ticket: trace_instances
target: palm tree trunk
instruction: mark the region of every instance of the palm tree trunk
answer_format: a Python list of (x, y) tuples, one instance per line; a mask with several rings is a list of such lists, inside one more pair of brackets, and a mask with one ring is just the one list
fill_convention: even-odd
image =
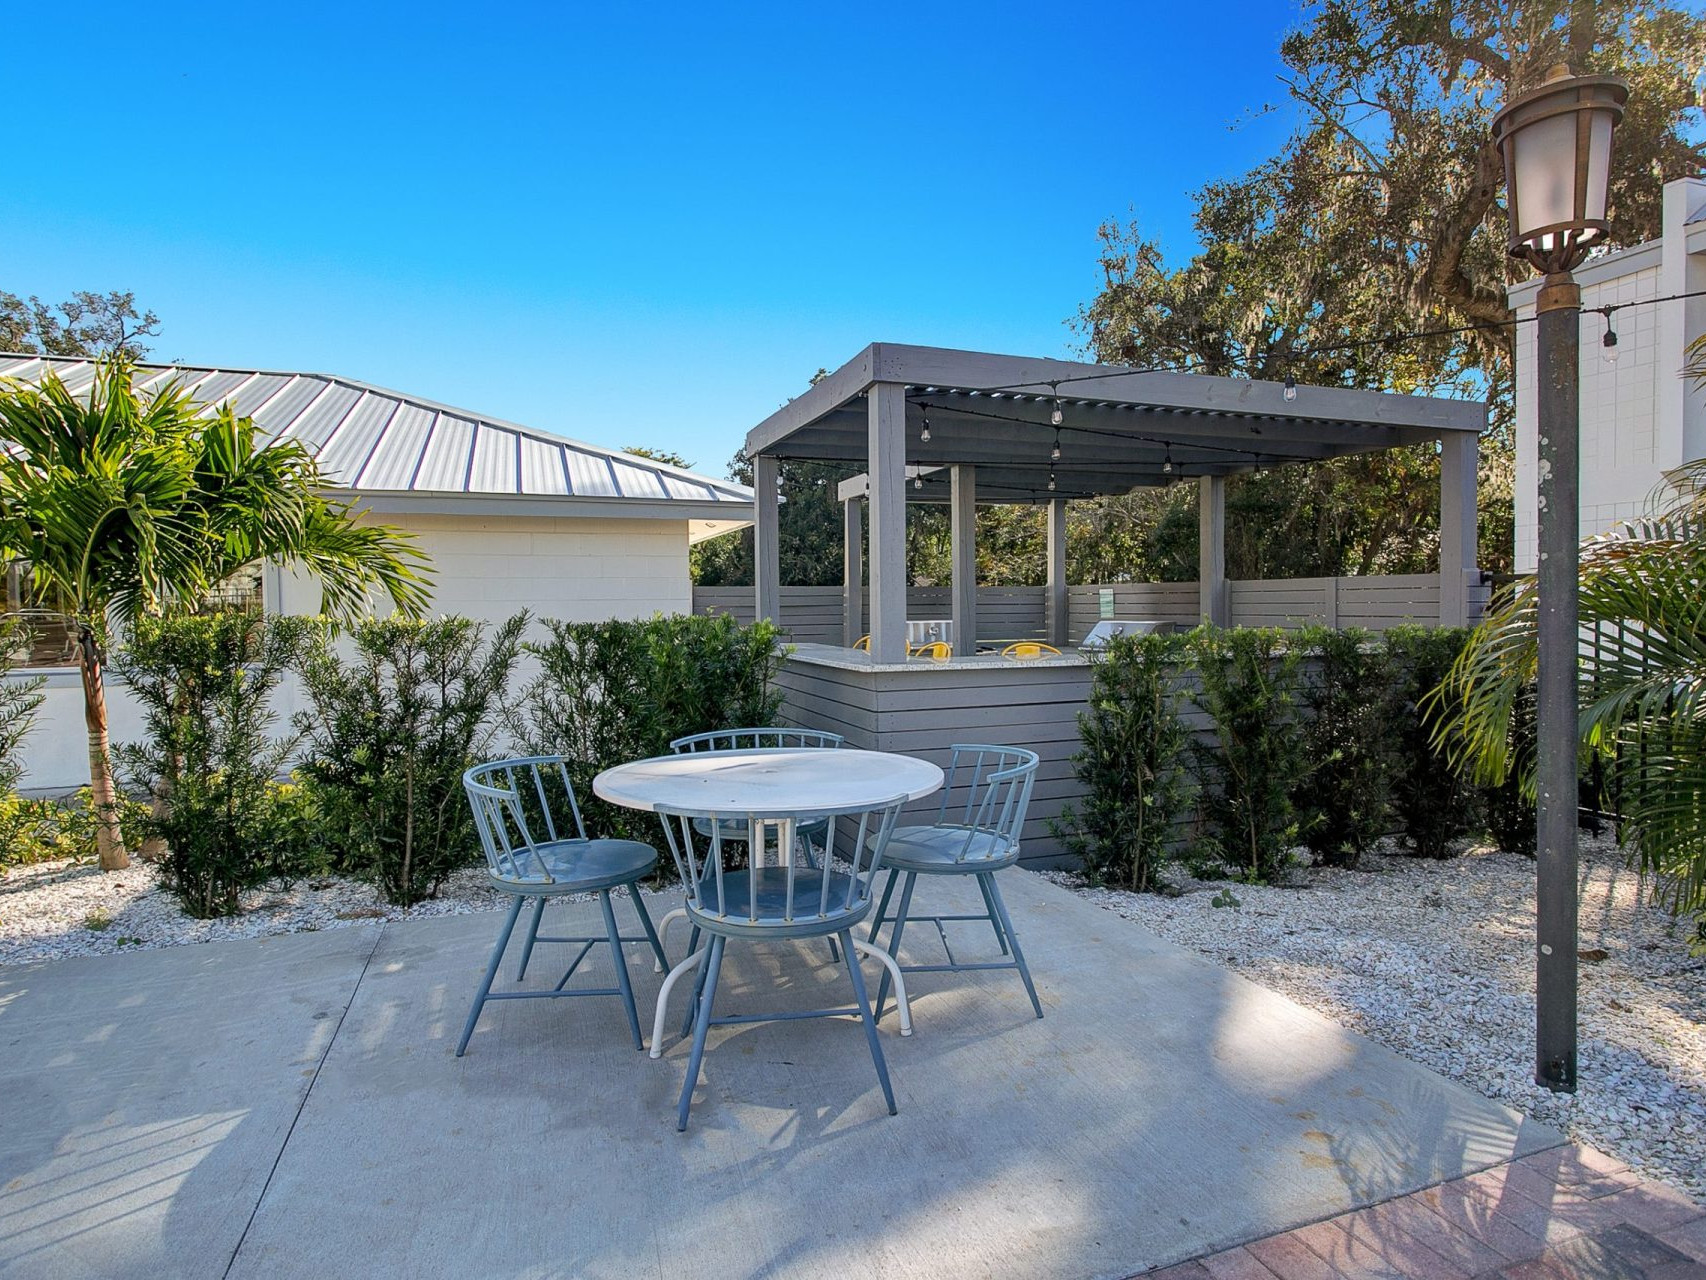
[(85, 698), (85, 718), (88, 734), (92, 801), (96, 819), (96, 832), (100, 866), (104, 870), (126, 869), (130, 864), (118, 818), (116, 791), (110, 763), (107, 711), (100, 649), (93, 629), (84, 623), (79, 634), (80, 670)]

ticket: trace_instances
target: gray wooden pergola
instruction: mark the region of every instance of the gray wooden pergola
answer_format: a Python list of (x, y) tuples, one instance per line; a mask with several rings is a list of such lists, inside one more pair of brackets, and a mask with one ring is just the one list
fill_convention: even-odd
[(1224, 626), (1231, 616), (1224, 557), (1225, 483), (1230, 474), (1436, 441), (1441, 459), (1440, 622), (1460, 626), (1468, 621), (1468, 586), (1477, 579), (1476, 552), (1478, 438), (1487, 418), (1483, 402), (1215, 377), (877, 342), (751, 430), (744, 446), (754, 466), (756, 615), (780, 621), (777, 467), (785, 459), (862, 462), (868, 471), (841, 486), (846, 520), (848, 617), (856, 623), (861, 591), (861, 502), (869, 506), (871, 661), (896, 663), (906, 658), (905, 505), (909, 499), (947, 501), (951, 507), (952, 613), (957, 654), (976, 652), (975, 513), (978, 503), (1046, 503), (1048, 634), (1057, 645), (1066, 639), (1065, 502), (1188, 480), (1200, 486), (1200, 616)]

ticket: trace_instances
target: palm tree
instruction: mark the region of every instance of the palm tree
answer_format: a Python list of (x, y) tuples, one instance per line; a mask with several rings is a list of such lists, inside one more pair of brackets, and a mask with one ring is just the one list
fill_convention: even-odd
[[(1653, 515), (1582, 543), (1580, 573), (1581, 669), (1579, 726), (1582, 744), (1607, 761), (1608, 781), (1618, 796), (1625, 829), (1645, 870), (1654, 874), (1674, 911), (1695, 913), (1706, 931), (1706, 458), (1671, 472)], [(1480, 780), (1497, 784), (1513, 773), (1531, 783), (1532, 760), (1512, 757), (1511, 713), (1537, 673), (1537, 606), (1532, 578), (1519, 581), (1475, 630), (1442, 690), (1460, 697), (1460, 712), (1441, 726), (1435, 741)]]
[(195, 607), (238, 570), (265, 560), (297, 568), (320, 581), (326, 612), (348, 617), (378, 588), (402, 611), (417, 614), (429, 598), (424, 558), (397, 529), (359, 523), (356, 508), (325, 496), (315, 461), (300, 444), (288, 440), (257, 448), (255, 424), (226, 405), (214, 409), (192, 399), (175, 381), (144, 399), (135, 391), (126, 359), (100, 360), (87, 398), (75, 397), (51, 370), (34, 386), (8, 381), (0, 389), (0, 555), (28, 562), (36, 588), (62, 603), (77, 631), (100, 862), (104, 870), (127, 866), (109, 754), (102, 643), (111, 628), (147, 614)]

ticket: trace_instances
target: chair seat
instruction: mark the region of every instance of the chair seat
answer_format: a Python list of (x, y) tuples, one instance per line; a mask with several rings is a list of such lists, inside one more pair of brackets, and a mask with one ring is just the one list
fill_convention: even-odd
[(785, 867), (759, 868), (756, 875), (756, 911), (752, 910), (753, 878), (747, 869), (724, 872), (721, 903), (723, 915), (711, 914), (719, 902), (714, 876), (704, 880), (700, 891), (701, 907), (687, 906), (690, 921), (709, 932), (742, 936), (807, 937), (836, 932), (861, 921), (871, 906), (868, 895), (849, 908), (854, 882), (847, 874), (832, 874), (827, 898), (819, 905), (823, 889), (822, 871), (799, 868), (795, 870), (792, 920), (786, 920), (788, 871)]
[(941, 825), (896, 827), (890, 839), (883, 860), (883, 868), (925, 874), (969, 874), (1001, 869), (1017, 861), (1018, 848), (989, 831), (969, 832), (965, 826)]
[(519, 880), (492, 874), (490, 878), (494, 886), (508, 892), (542, 896), (587, 892), (633, 883), (655, 870), (658, 855), (653, 847), (638, 841), (615, 839), (570, 839), (543, 843), (533, 847), (532, 856), (521, 852), (519, 859), (523, 867), (530, 871), (536, 870), (535, 858), (543, 863), (551, 878), (549, 882), (531, 879)]

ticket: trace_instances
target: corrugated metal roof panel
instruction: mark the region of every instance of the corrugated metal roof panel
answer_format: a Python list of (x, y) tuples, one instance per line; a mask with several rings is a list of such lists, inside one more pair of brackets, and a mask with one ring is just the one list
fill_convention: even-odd
[(372, 451), (370, 458), (354, 482), (358, 489), (381, 491), (402, 491), (410, 488), (437, 415), (434, 411), (419, 405), (402, 403), (385, 426)]
[(318, 452), (317, 457), (323, 476), (331, 484), (353, 487), (385, 427), (399, 407), (398, 401), (366, 393), (347, 414)]
[(303, 428), (311, 426), (311, 421), (299, 423), (298, 418), (327, 388), (326, 381), (298, 376), (292, 378), (252, 411), (273, 437), (289, 436), (300, 438)]
[(567, 495), (569, 490), (563, 463), (563, 450), (533, 436), (523, 435), (520, 439), (520, 488), (523, 493), (557, 496)]
[[(253, 417), (264, 438), (288, 436), (316, 451), (329, 482), (362, 491), (511, 494), (520, 496), (601, 498), (647, 502), (715, 502), (746, 509), (753, 499), (744, 487), (493, 419), (350, 380), (309, 373), (143, 365), (133, 375), (140, 390), (155, 390), (175, 377), (199, 400), (212, 405), (230, 401), (238, 414)], [(93, 375), (90, 361), (0, 353), (0, 375), (34, 381), (49, 363), (74, 392), (86, 392)]]
[(468, 492), (469, 465), (474, 433), (474, 422), (440, 413), (434, 424), (411, 487), (418, 491), (447, 492)]
[(350, 409), (363, 394), (361, 389), (340, 383), (320, 386), (319, 393), (303, 410), (288, 434), (316, 454), (344, 420)]
[(608, 455), (598, 455), (572, 448), (565, 450), (565, 460), (568, 468), (573, 494), (580, 497), (613, 497), (619, 495), (610, 468)]
[(649, 498), (668, 498), (660, 473), (652, 469), (646, 469), (632, 465), (620, 458), (612, 458), (609, 463), (615, 475), (619, 492), (626, 496), (635, 496)]
[[(293, 380), (293, 375), (263, 373), (244, 383), (232, 396), (234, 411), (240, 416), (255, 416), (257, 409), (264, 405), (288, 382)], [(284, 424), (270, 414), (257, 419), (257, 423), (271, 435), (276, 433)]]
[(201, 381), (195, 389), (196, 397), (208, 404), (217, 405), (231, 396), (234, 391), (254, 375), (243, 371), (211, 371), (209, 376)]
[(470, 492), (495, 493), (519, 493), (518, 433), (482, 423), (476, 426), (467, 486)]

